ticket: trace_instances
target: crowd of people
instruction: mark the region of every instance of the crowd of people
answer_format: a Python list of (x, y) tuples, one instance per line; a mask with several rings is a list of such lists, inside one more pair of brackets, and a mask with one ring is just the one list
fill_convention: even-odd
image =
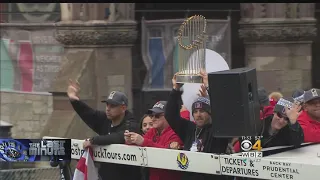
[[(200, 72), (204, 82), (199, 91), (199, 97), (193, 101), (191, 113), (184, 107), (181, 96), (182, 94), (181, 88), (183, 85), (176, 82), (176, 75), (172, 79), (172, 90), (167, 100), (160, 100), (151, 108), (145, 114), (140, 121), (134, 119), (132, 113), (127, 110), (128, 100), (124, 93), (117, 91), (111, 92), (107, 99), (101, 101), (106, 104), (106, 110), (102, 111), (94, 110), (80, 100), (78, 93), (80, 89), (79, 83), (70, 80), (67, 92), (71, 103), (74, 109), (85, 123), (99, 135), (86, 139), (83, 145), (85, 148), (96, 145), (125, 144), (129, 145), (158, 148), (175, 149), (197, 152), (221, 154), (240, 152), (241, 139), (236, 137), (232, 138), (218, 138), (213, 135), (212, 127), (211, 110), (209, 97), (210, 91), (208, 84), (208, 75), (204, 72)], [(262, 88), (258, 89), (260, 108), (260, 119), (262, 123), (261, 129), (257, 135), (262, 137), (260, 145), (264, 148), (276, 146), (291, 145), (298, 147), (304, 142), (320, 142), (320, 90), (314, 88), (306, 90), (297, 90), (293, 92), (292, 97), (285, 97), (279, 92), (273, 92), (269, 94)], [(170, 170), (151, 168), (144, 168), (120, 164), (102, 163), (99, 170), (100, 179), (117, 180), (124, 180), (128, 179), (141, 180), (207, 180), (230, 179), (230, 177), (188, 172), (183, 172)], [(190, 121), (190, 115), (193, 116), (194, 121)], [(206, 165), (199, 163), (199, 167)]]

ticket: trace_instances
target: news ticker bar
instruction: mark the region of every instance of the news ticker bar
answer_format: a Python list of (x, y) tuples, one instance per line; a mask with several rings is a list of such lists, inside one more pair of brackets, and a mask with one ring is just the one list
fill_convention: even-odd
[(71, 139), (0, 139), (0, 161), (9, 162), (25, 162), (48, 161), (53, 160), (58, 161), (66, 161), (71, 160)]

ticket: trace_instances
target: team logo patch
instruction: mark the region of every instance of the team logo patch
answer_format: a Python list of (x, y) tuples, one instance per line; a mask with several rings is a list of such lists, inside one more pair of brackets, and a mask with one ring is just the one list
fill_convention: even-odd
[(177, 161), (179, 168), (184, 169), (184, 170), (187, 169), (189, 165), (189, 161), (187, 156), (185, 156), (187, 155), (183, 153), (179, 153), (177, 157)]
[(202, 108), (202, 103), (198, 102), (199, 103), (195, 103), (195, 108), (198, 109)]
[(313, 97), (317, 97), (318, 95), (317, 91), (315, 90), (317, 89), (312, 89), (311, 92)]
[(116, 91), (112, 91), (109, 96), (108, 99), (113, 99), (113, 98), (116, 93)]
[(158, 108), (163, 109), (164, 107), (164, 105), (162, 103), (158, 102), (152, 107), (154, 108)]

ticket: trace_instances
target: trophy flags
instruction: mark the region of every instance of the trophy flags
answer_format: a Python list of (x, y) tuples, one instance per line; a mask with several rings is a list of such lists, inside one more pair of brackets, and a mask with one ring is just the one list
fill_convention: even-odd
[[(221, 55), (212, 50), (208, 49), (207, 48), (205, 52), (206, 72), (208, 73), (226, 70), (229, 70), (229, 67), (227, 63)], [(182, 87), (184, 91), (182, 95), (182, 99), (185, 107), (190, 111), (190, 120), (194, 121), (192, 114), (192, 104), (193, 102), (198, 96), (199, 91), (201, 84), (197, 83), (185, 83), (183, 87)], [(190, 56), (189, 60), (189, 64), (192, 63), (191, 59), (195, 56), (197, 52), (195, 52)]]

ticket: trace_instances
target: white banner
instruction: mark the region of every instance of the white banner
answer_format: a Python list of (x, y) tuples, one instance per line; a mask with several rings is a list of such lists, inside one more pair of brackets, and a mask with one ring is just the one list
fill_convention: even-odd
[[(319, 159), (312, 159), (307, 163), (304, 161), (298, 162), (294, 162), (298, 159), (292, 158), (268, 158), (254, 159), (224, 155), (220, 155), (221, 174), (224, 175), (253, 178), (256, 179), (264, 179), (269, 180), (276, 179), (307, 180), (318, 180), (320, 176), (319, 167), (320, 169), (320, 164)], [(309, 160), (306, 157), (305, 160)]]
[[(258, 159), (250, 158), (245, 158), (240, 156), (230, 155), (220, 155), (208, 153), (204, 153), (176, 150), (122, 145), (118, 145), (100, 146), (94, 147), (94, 161), (99, 162), (106, 162), (120, 164), (126, 164), (130, 165), (173, 170), (211, 174), (245, 177), (257, 179), (264, 179), (268, 180), (279, 179), (304, 180), (318, 180), (320, 176), (320, 149), (320, 144), (316, 144), (310, 145), (293, 150), (287, 151)], [(72, 149), (71, 159), (80, 159), (80, 157), (84, 151), (82, 147), (83, 140), (72, 139), (71, 143)], [(44, 137), (44, 139), (53, 139), (58, 137)]]
[(186, 151), (166, 149), (152, 148), (145, 148), (147, 153), (147, 167), (151, 167), (165, 169), (180, 171), (196, 172), (210, 174), (219, 174), (220, 168), (219, 156), (217, 155), (206, 153), (201, 153)]
[[(97, 146), (93, 148), (94, 161), (103, 162), (115, 163), (120, 164), (125, 164), (137, 166), (140, 166), (144, 164), (144, 157), (142, 156), (142, 152), (141, 148), (136, 146), (118, 145), (110, 145), (108, 146)], [(83, 145), (84, 140), (80, 140), (72, 139), (71, 144), (71, 158), (74, 159), (80, 159), (81, 155), (83, 154), (84, 150), (82, 145)]]

